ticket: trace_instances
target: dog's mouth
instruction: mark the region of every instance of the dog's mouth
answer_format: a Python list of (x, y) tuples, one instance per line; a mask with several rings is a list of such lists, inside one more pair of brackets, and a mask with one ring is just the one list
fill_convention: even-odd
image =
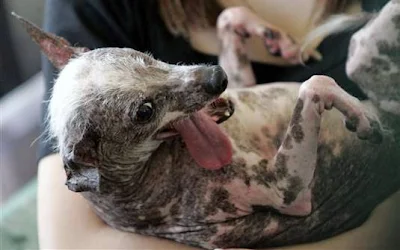
[[(231, 100), (220, 97), (218, 97), (203, 108), (195, 113), (199, 112), (203, 112), (207, 115), (217, 124), (221, 124), (227, 120), (233, 115), (234, 111), (234, 105)], [(175, 127), (175, 123), (181, 122), (183, 120), (190, 119), (193, 114), (190, 116), (173, 121), (162, 127), (156, 135), (156, 139), (162, 140), (171, 138), (176, 137), (180, 135), (178, 131), (177, 131)]]
[(231, 117), (234, 112), (234, 104), (228, 99), (219, 97), (203, 108), (187, 117), (176, 120), (169, 123), (158, 131), (155, 139), (163, 140), (180, 136), (185, 143), (191, 155), (199, 165), (207, 169), (218, 169), (230, 163), (232, 156), (232, 148), (230, 140), (223, 130), (218, 125)]

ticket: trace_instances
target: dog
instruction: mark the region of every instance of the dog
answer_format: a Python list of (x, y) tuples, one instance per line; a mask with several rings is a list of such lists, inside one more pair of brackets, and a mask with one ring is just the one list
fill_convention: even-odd
[[(237, 247), (257, 248), (301, 243), (325, 239), (361, 225), (376, 205), (399, 189), (400, 163), (399, 65), (400, 37), (400, 4), (393, 0), (363, 28), (353, 36), (347, 66), (348, 75), (363, 88), (371, 99), (362, 102), (345, 92), (332, 78), (325, 76), (314, 76), (302, 83), (276, 83), (247, 87), (242, 80), (233, 81), (236, 85), (230, 87), (231, 79), (236, 77), (234, 67), (213, 65), (173, 65), (157, 60), (150, 55), (127, 48), (101, 48), (92, 50), (72, 46), (63, 38), (45, 32), (31, 23), (17, 16), (48, 58), (60, 71), (56, 78), (49, 105), (49, 137), (57, 139), (56, 147), (63, 159), (67, 178), (66, 185), (72, 191), (81, 193), (91, 205), (98, 216), (112, 227), (125, 231), (160, 237), (207, 249)], [(220, 62), (234, 64), (249, 68), (249, 61), (240, 59), (237, 52), (238, 43), (231, 43), (221, 55)], [(218, 21), (219, 34), (223, 44), (224, 34), (242, 36), (226, 29), (230, 21), (229, 9)], [(252, 73), (249, 69), (241, 79), (250, 79)], [(229, 53), (232, 61), (223, 59)]]

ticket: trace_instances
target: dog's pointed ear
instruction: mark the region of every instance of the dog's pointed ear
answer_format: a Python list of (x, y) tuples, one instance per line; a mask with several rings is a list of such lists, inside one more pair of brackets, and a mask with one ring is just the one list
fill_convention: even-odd
[(98, 137), (89, 131), (79, 142), (72, 146), (71, 150), (67, 157), (64, 157), (64, 166), (67, 177), (66, 185), (71, 191), (78, 192), (95, 192), (100, 190), (100, 175), (98, 169), (97, 153), (96, 151), (98, 143)]
[(68, 62), (71, 58), (89, 50), (88, 48), (82, 47), (73, 47), (68, 41), (61, 37), (49, 33), (44, 31), (34, 24), (13, 12), (11, 14), (19, 20), (34, 42), (35, 42), (40, 46), (41, 50), (47, 57), (52, 64), (59, 70), (63, 68)]

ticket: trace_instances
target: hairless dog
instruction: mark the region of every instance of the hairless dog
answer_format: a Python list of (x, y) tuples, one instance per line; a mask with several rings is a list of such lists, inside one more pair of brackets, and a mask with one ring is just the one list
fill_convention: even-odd
[(126, 48), (101, 48), (92, 50), (72, 46), (62, 38), (46, 33), (24, 19), (19, 18), (42, 50), (60, 71), (56, 78), (49, 105), (49, 130), (64, 161), (68, 188), (83, 195), (90, 203), (98, 216), (111, 226), (121, 230), (170, 239), (186, 244), (206, 248), (250, 247), (254, 248), (285, 245), (320, 240), (338, 234), (362, 224), (376, 205), (399, 189), (400, 139), (400, 60), (400, 3), (391, 1), (353, 37), (347, 67), (348, 75), (365, 90), (371, 100), (361, 102), (341, 89), (333, 79), (325, 76), (314, 76), (302, 83), (277, 83), (247, 87), (254, 84), (250, 65), (241, 46), (247, 36), (264, 34), (271, 50), (290, 57), (291, 46), (282, 46), (278, 43), (291, 43), (290, 38), (270, 28), (257, 33), (252, 17), (232, 20), (234, 16), (249, 14), (241, 9), (229, 9), (223, 12), (218, 21), (218, 31), (222, 47), (221, 66), (195, 65), (173, 65), (162, 62), (147, 54)]

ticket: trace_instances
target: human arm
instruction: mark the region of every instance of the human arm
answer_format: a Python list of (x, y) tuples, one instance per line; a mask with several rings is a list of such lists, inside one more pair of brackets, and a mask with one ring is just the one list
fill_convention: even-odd
[(38, 228), (40, 247), (42, 249), (150, 249), (154, 250), (161, 249), (170, 249), (183, 250), (196, 249), (177, 244), (171, 241), (119, 231), (108, 226), (100, 220), (83, 197), (78, 193), (71, 192), (64, 184), (66, 178), (61, 158), (57, 154), (53, 154), (43, 158), (39, 163), (38, 174)]

